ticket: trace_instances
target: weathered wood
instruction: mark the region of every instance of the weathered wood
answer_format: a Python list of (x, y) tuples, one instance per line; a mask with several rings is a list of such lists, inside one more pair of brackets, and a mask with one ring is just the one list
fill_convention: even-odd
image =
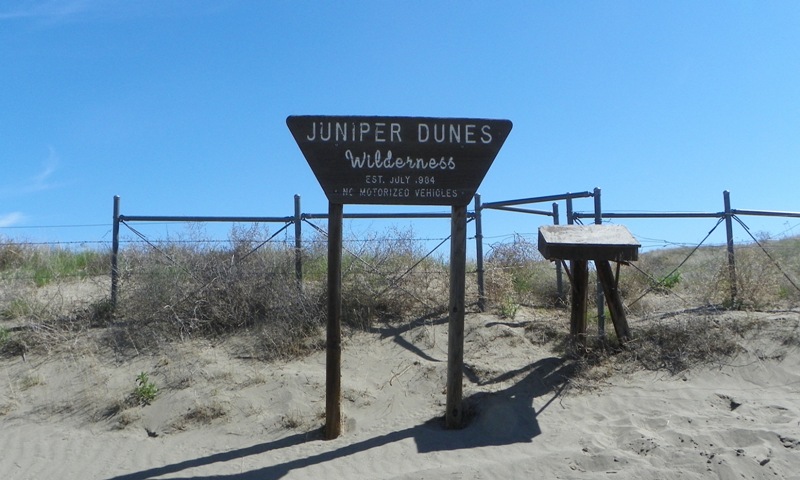
[(625, 227), (620, 225), (554, 225), (539, 227), (538, 248), (544, 257), (548, 259), (629, 261), (634, 261), (638, 259), (638, 250), (640, 245)]
[(595, 261), (598, 278), (601, 284), (614, 326), (617, 337), (619, 341), (624, 343), (631, 338), (631, 336), (622, 301), (619, 293), (617, 284), (609, 262), (607, 261)]
[(588, 281), (589, 277), (588, 266), (588, 261), (579, 259), (571, 261), (572, 279), (571, 312), (570, 335), (580, 343), (585, 342), (585, 338), (587, 327), (587, 321)]
[(336, 439), (341, 433), (341, 288), (342, 245), (343, 233), (343, 204), (329, 203), (328, 242), (328, 310), (326, 356), (326, 414), (325, 439)]
[(456, 118), (344, 116), (288, 116), (287, 125), (329, 200), (344, 204), (440, 205), (468, 205), (511, 130), (512, 122), (507, 120)]
[(466, 239), (466, 206), (453, 206), (452, 210), (451, 231), (449, 316), (448, 344), (447, 388), (445, 422), (447, 428), (460, 428), (463, 424), (463, 415), (462, 394), (465, 306)]
[[(326, 419), (325, 434), (328, 439), (336, 438), (341, 433), (341, 269), (343, 204), (447, 205), (452, 207), (449, 333), (446, 424), (450, 429), (462, 426), (462, 384), (465, 301), (467, 206), (511, 130), (513, 124), (507, 120), (451, 118), (336, 116), (289, 116), (287, 125), (329, 200), (328, 329), (327, 336)], [(293, 220), (297, 222), (297, 210)]]
[[(557, 261), (570, 260), (572, 273), (570, 278), (573, 289), (571, 301), (571, 317), (570, 334), (580, 342), (585, 341), (588, 288), (588, 261), (594, 261), (597, 269), (598, 283), (598, 295), (604, 295), (611, 314), (617, 336), (622, 343), (630, 338), (630, 332), (616, 282), (609, 261), (625, 262), (638, 259), (639, 244), (624, 226), (609, 225), (563, 226), (540, 226), (538, 249), (545, 258)], [(598, 312), (599, 335), (604, 336), (604, 328), (600, 312)], [(602, 307), (602, 301), (598, 301), (598, 308)]]

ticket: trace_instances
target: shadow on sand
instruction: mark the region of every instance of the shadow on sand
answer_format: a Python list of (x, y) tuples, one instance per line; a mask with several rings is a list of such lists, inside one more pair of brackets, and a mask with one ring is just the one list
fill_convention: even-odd
[[(409, 438), (414, 440), (418, 452), (423, 453), (530, 442), (541, 433), (537, 418), (561, 393), (571, 375), (572, 365), (560, 358), (545, 358), (520, 369), (506, 373), (490, 381), (479, 383), (472, 372), (465, 372), (468, 378), (481, 385), (489, 385), (502, 382), (520, 375), (525, 375), (507, 389), (488, 393), (478, 393), (465, 399), (469, 420), (466, 426), (459, 430), (446, 430), (441, 419), (437, 418), (406, 429), (363, 440), (328, 451), (241, 473), (203, 476), (188, 475), (183, 478), (233, 480), (278, 479), (295, 470), (332, 461)], [(318, 431), (293, 435), (277, 440), (248, 447), (210, 455), (115, 477), (109, 480), (141, 480), (184, 471), (213, 464), (231, 462), (255, 455), (266, 454), (312, 441), (322, 441)], [(535, 399), (550, 395), (549, 400), (540, 399), (541, 405), (537, 412), (533, 405)]]

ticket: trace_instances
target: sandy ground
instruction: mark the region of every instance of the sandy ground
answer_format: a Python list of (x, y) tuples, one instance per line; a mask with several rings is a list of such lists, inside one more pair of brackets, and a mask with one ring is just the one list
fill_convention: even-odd
[[(113, 353), (75, 347), (65, 353), (0, 360), (0, 479), (144, 479), (148, 478), (265, 479), (496, 479), (538, 478), (693, 479), (800, 479), (800, 345), (784, 340), (797, 333), (800, 312), (761, 314), (728, 313), (720, 315), (760, 315), (770, 327), (741, 339), (742, 352), (722, 364), (689, 370), (676, 375), (643, 371), (616, 372), (595, 389), (562, 381), (569, 364), (525, 337), (526, 322), (547, 320), (541, 312), (523, 311), (512, 321), (485, 314), (469, 314), (466, 328), (464, 394), (474, 416), (463, 430), (445, 430), (439, 420), (444, 411), (447, 337), (444, 320), (350, 335), (344, 342), (342, 382), (345, 432), (336, 440), (322, 440), (318, 430), (324, 422), (325, 390), (325, 352), (292, 362), (266, 363), (235, 357), (233, 341), (219, 343), (191, 342), (171, 346), (158, 355), (119, 359)], [(134, 405), (126, 400), (143, 370), (162, 391), (150, 405)]]

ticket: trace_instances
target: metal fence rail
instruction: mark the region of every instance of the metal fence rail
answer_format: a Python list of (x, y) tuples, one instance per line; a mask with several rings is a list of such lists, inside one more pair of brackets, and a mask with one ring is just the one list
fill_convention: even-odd
[[(727, 271), (730, 286), (729, 299), (730, 304), (736, 304), (737, 297), (736, 266), (733, 236), (733, 221), (740, 216), (759, 216), (800, 218), (800, 212), (735, 209), (731, 208), (729, 191), (723, 192), (724, 209), (716, 212), (603, 212), (601, 206), (601, 190), (597, 188), (588, 191), (488, 202), (483, 203), (480, 195), (475, 195), (474, 210), (467, 213), (468, 219), (475, 222), (475, 245), (478, 304), (482, 311), (486, 308), (483, 217), (488, 209), (549, 217), (554, 225), (560, 224), (560, 201), (565, 204), (567, 225), (583, 219), (592, 219), (598, 225), (605, 219), (664, 219), (717, 218), (726, 223)], [(202, 222), (283, 223), (282, 231), (294, 225), (295, 274), (298, 285), (302, 285), (303, 277), (302, 252), (302, 224), (311, 220), (328, 220), (328, 213), (302, 213), (300, 205), (300, 196), (295, 194), (293, 215), (281, 216), (177, 216), (151, 215), (124, 215), (120, 213), (120, 197), (114, 196), (114, 203), (111, 278), (111, 301), (115, 305), (118, 293), (118, 258), (120, 241), (119, 234), (120, 225), (127, 225), (137, 222)], [(357, 213), (343, 214), (343, 218), (356, 220), (365, 219), (449, 219), (450, 213), (401, 213)], [(587, 212), (575, 212), (572, 201), (585, 198), (593, 198), (593, 209)], [(601, 330), (604, 320), (604, 307), (602, 291), (598, 288), (597, 302), (599, 323)], [(560, 265), (556, 265), (558, 295), (563, 299), (566, 295)], [(526, 206), (551, 202), (550, 210), (531, 208)]]

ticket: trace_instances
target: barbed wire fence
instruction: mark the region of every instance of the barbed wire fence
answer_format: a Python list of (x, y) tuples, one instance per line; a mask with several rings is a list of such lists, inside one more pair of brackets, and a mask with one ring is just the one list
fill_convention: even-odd
[[(469, 268), (472, 304), (482, 310), (491, 306), (512, 317), (519, 306), (563, 306), (570, 288), (558, 265), (545, 262), (537, 252), (535, 239), (519, 234), (483, 236), (481, 218), (491, 209), (548, 217), (551, 223), (559, 224), (559, 202), (566, 202), (566, 220), (569, 225), (591, 218), (595, 223), (630, 218), (648, 219), (705, 218), (716, 222), (696, 245), (672, 245), (655, 255), (646, 255), (623, 271), (618, 280), (627, 308), (636, 315), (659, 310), (715, 306), (721, 308), (756, 308), (796, 301), (800, 296), (800, 240), (774, 239), (751, 231), (743, 216), (765, 216), (800, 218), (799, 213), (731, 209), (728, 192), (724, 193), (725, 209), (718, 212), (682, 213), (626, 213), (604, 212), (600, 209), (600, 190), (483, 204), (478, 195), (470, 220), (474, 223), (476, 255), (473, 268)], [(112, 263), (109, 293), (115, 303), (120, 280), (131, 285), (191, 281), (192, 288), (183, 290), (186, 298), (219, 284), (223, 267), (240, 280), (255, 277), (319, 291), (325, 270), (325, 215), (302, 214), (297, 197), (294, 215), (281, 217), (192, 217), (126, 216), (114, 211), (118, 224), (115, 239), (68, 242), (18, 242), (3, 238), (0, 271), (7, 271), (25, 246), (53, 251), (81, 249), (89, 251), (84, 266), (61, 273), (60, 278), (108, 277), (108, 265)], [(411, 314), (424, 315), (446, 310), (448, 272), (441, 251), (449, 237), (419, 238), (411, 231), (392, 230), (346, 241), (345, 284), (350, 284), (349, 299), (369, 306), (352, 321), (357, 323), (400, 306)], [(213, 221), (233, 224), (228, 239), (204, 238), (198, 227), (183, 237), (153, 239), (133, 224), (179, 223), (199, 225)], [(34, 269), (4, 275), (4, 282), (38, 283), (47, 281)], [(448, 214), (397, 214), (389, 215), (351, 215), (353, 222), (367, 218), (445, 218)], [(706, 244), (710, 235), (725, 223), (728, 241), (724, 247)], [(733, 247), (730, 231), (734, 224), (743, 229), (753, 242)], [(593, 198), (595, 210), (587, 213), (574, 212), (572, 201), (583, 198)], [(520, 205), (552, 202), (552, 210), (533, 210)], [(302, 235), (302, 224), (311, 228), (313, 235), (306, 239)], [(603, 305), (598, 301), (597, 322), (603, 322)], [(263, 225), (269, 222), (281, 225), (273, 231)]]

